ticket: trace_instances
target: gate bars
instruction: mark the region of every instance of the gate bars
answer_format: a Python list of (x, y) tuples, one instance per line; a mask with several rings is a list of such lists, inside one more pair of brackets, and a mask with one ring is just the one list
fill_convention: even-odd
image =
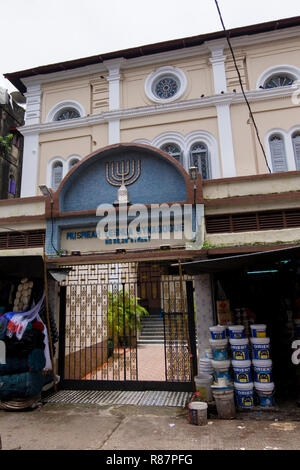
[[(149, 262), (145, 263), (130, 263), (83, 265), (72, 266), (66, 281), (61, 283), (60, 306), (61, 315), (60, 323), (59, 371), (61, 378), (61, 388), (78, 389), (169, 390), (192, 390), (193, 368), (197, 366), (196, 352), (192, 277), (184, 275), (182, 285), (178, 273), (167, 261), (162, 263)], [(142, 316), (150, 317), (159, 315), (163, 317), (164, 331), (164, 345), (156, 344), (154, 349), (144, 344), (140, 346), (139, 339)], [(154, 380), (147, 377), (147, 369), (157, 372), (158, 378)], [(164, 361), (155, 359), (155, 353), (161, 348)], [(191, 345), (193, 361), (191, 361)]]

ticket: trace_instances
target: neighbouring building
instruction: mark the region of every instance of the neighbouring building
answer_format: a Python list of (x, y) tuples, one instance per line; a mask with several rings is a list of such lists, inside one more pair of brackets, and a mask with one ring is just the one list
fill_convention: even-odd
[(16, 103), (12, 96), (5, 89), (1, 88), (0, 91), (0, 134), (1, 138), (0, 145), (0, 199), (20, 198), (22, 164), (23, 142), (23, 137), (18, 128), (24, 125), (24, 117), (25, 111), (23, 107)]
[[(253, 313), (257, 322), (266, 322), (272, 336), (275, 366), (274, 371), (279, 391), (293, 390), (296, 379), (295, 368), (290, 360), (293, 321), (299, 319), (295, 306), (300, 267), (297, 248), (300, 238), (300, 128), (299, 97), (300, 63), (300, 16), (230, 30), (229, 35), (235, 56), (234, 61), (223, 31), (133, 48), (45, 66), (4, 75), (26, 98), (25, 124), (17, 128), (24, 138), (23, 168), (20, 199), (1, 204), (1, 225), (26, 232), (26, 242), (9, 245), (12, 234), (3, 227), (0, 234), (6, 244), (0, 252), (3, 257), (42, 255), (44, 237), (48, 271), (66, 272), (66, 278), (56, 285), (56, 309), (60, 319), (59, 366), (64, 387), (182, 388), (189, 389), (192, 375), (199, 373), (199, 363), (209, 345), (209, 326), (217, 322), (217, 300), (229, 300), (232, 313), (244, 309)], [(121, 196), (126, 203), (145, 205), (164, 204), (191, 207), (195, 243), (183, 246), (175, 237), (169, 242), (153, 240), (146, 236), (134, 241), (128, 237), (99, 241), (96, 235), (97, 209), (102, 203), (116, 208), (119, 215)], [(151, 341), (141, 340), (136, 326), (129, 332), (124, 325), (109, 322), (119, 307), (124, 308), (126, 293), (146, 308), (154, 322), (164, 321), (165, 332), (160, 353), (152, 351), (155, 369), (161, 369), (161, 376), (143, 366), (143, 352), (146, 347), (155, 347)], [(191, 317), (195, 306), (197, 323), (181, 321), (183, 311)], [(118, 360), (111, 363), (110, 342)], [(118, 345), (114, 340), (114, 329), (122, 339)], [(191, 180), (190, 170), (196, 168), (197, 176)], [(244, 94), (251, 108), (253, 123)], [(189, 265), (202, 259), (204, 264)], [(182, 338), (191, 339), (188, 347)], [(164, 229), (158, 218), (159, 231)], [(47, 186), (43, 196), (39, 190)]]

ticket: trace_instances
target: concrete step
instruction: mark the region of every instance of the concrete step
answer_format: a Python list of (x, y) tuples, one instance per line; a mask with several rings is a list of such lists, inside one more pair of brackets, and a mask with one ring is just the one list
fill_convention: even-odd
[(141, 332), (141, 336), (164, 336), (164, 331), (162, 330), (161, 332), (160, 330), (156, 331), (148, 331), (146, 330)]
[(141, 321), (152, 321), (150, 320), (157, 321), (162, 321), (163, 323), (163, 318), (159, 316), (143, 316), (142, 318), (141, 316)]
[(142, 315), (141, 320), (146, 320), (146, 321), (151, 319), (155, 320), (159, 320), (163, 321), (163, 317), (159, 316), (160, 315), (155, 316), (151, 315), (152, 316), (143, 316)]
[(164, 340), (162, 339), (140, 339), (139, 341), (138, 339), (138, 344), (141, 345), (145, 345), (149, 344), (147, 345), (158, 344), (164, 344)]
[(164, 344), (164, 327), (163, 318), (158, 314), (152, 314), (141, 318), (141, 332), (140, 337), (137, 343), (141, 345), (154, 344)]
[(139, 341), (164, 341), (164, 336), (144, 336), (139, 338)]

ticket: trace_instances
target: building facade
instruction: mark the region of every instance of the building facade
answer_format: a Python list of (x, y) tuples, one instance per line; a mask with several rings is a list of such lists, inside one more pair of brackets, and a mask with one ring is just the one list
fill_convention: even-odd
[(1, 158), (0, 195), (1, 199), (20, 198), (23, 145), (23, 136), (17, 129), (24, 124), (24, 118), (25, 110), (15, 102), (11, 95), (8, 94), (6, 90), (2, 89), (0, 91), (0, 133), (1, 139), (0, 152)]
[[(27, 98), (25, 125), (18, 129), (24, 137), (24, 150), (20, 205), (26, 202), (29, 212), (23, 220), (13, 211), (10, 222), (17, 228), (19, 223), (28, 230), (46, 230), (46, 253), (52, 266), (79, 264), (75, 251), (81, 252), (80, 264), (108, 262), (136, 262), (141, 259), (154, 260), (191, 261), (199, 258), (258, 252), (296, 245), (300, 239), (300, 201), (299, 197), (300, 143), (299, 93), (300, 67), (299, 51), (300, 21), (299, 17), (232, 30), (228, 33), (235, 54), (232, 58), (224, 31), (140, 47), (8, 74), (6, 76)], [(95, 228), (97, 207), (102, 203), (114, 204), (118, 197), (116, 186), (109, 182), (105, 164), (121, 161), (127, 154), (130, 161), (141, 162), (141, 175), (127, 188), (132, 203), (148, 205), (156, 203), (198, 204), (201, 209), (199, 218), (193, 213), (194, 235), (201, 233), (198, 243), (188, 249), (172, 245), (167, 253), (162, 251), (161, 246), (145, 245), (143, 250), (127, 249), (122, 253), (93, 246), (87, 233)], [(207, 329), (215, 321), (213, 292), (209, 274), (202, 273), (194, 277), (197, 316), (198, 350), (200, 358), (208, 344)], [(45, 184), (50, 190), (50, 198), (42, 197), (39, 188)], [(198, 178), (193, 183), (189, 178), (190, 168), (197, 168)], [(84, 241), (75, 241), (78, 231), (86, 233)]]

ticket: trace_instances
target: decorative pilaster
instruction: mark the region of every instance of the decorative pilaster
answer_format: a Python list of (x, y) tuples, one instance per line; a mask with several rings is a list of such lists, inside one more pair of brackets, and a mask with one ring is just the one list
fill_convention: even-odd
[(27, 85), (27, 92), (25, 93), (26, 101), (25, 124), (26, 125), (40, 124), (41, 101), (41, 97), (42, 93), (40, 84), (35, 84)]
[[(236, 176), (236, 172), (234, 152), (231, 121), (230, 108), (230, 101), (216, 105), (218, 122), (220, 151), (221, 152), (222, 172), (223, 177), (232, 177)], [(226, 45), (226, 41), (222, 40), (220, 41), (212, 41), (207, 43), (207, 46), (211, 52), (210, 62), (212, 66), (214, 82), (214, 90), (215, 94), (227, 93), (227, 85), (225, 64), (226, 56), (224, 53), (224, 49)]]
[[(38, 159), (39, 139), (39, 135), (36, 133), (32, 133), (30, 134), (24, 134), (24, 143), (23, 156), (22, 171), (21, 188), (21, 192), (20, 197), (29, 197), (37, 195), (37, 187)], [(20, 129), (21, 134), (23, 129)]]
[[(120, 110), (120, 83), (121, 77), (120, 70), (122, 62), (124, 62), (124, 59), (117, 59), (115, 60), (105, 61), (104, 64), (109, 72), (109, 75), (107, 76), (107, 80), (109, 84), (109, 111)], [(120, 119), (110, 119), (108, 124), (109, 128), (109, 144), (114, 144), (120, 142)]]
[(214, 79), (214, 90), (216, 94), (220, 94), (222, 92), (226, 93), (227, 89), (226, 76), (225, 64), (226, 56), (224, 53), (225, 41), (213, 41), (210, 43), (206, 43), (211, 53), (210, 63), (212, 64), (213, 75)]
[(223, 177), (232, 177), (236, 176), (236, 170), (233, 143), (232, 131), (230, 109), (230, 102), (222, 104), (216, 104), (218, 122), (219, 138), (221, 155), (222, 167), (222, 171)]
[(109, 133), (108, 137), (109, 145), (120, 143), (120, 119), (109, 119), (108, 124), (108, 133)]
[[(20, 127), (20, 131), (24, 137), (24, 143), (21, 188), (21, 197), (26, 197), (35, 196), (37, 193), (37, 177), (39, 152), (38, 154), (39, 146), (39, 133), (33, 131), (27, 132)], [(27, 92), (25, 93), (26, 99), (25, 126), (40, 124), (41, 118), (41, 97), (42, 95), (40, 83), (25, 83), (27, 87)]]

